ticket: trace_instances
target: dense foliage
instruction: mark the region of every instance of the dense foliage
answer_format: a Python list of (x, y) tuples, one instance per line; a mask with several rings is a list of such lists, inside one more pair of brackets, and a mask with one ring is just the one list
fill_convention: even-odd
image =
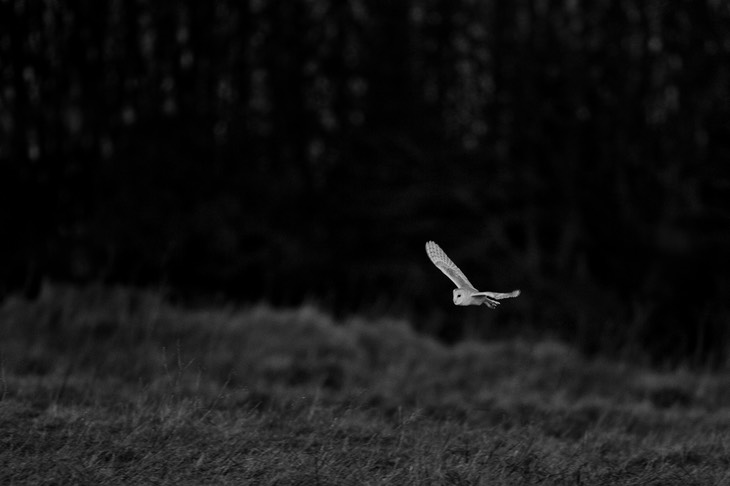
[[(221, 291), (242, 299), (294, 303), (309, 297), (341, 310), (379, 306), (429, 315), (437, 332), (447, 320), (496, 319), (483, 333), (501, 332), (500, 322), (574, 337), (588, 348), (626, 349), (628, 342), (661, 356), (714, 357), (726, 342), (730, 280), (730, 7), (724, 1), (531, 1), (417, 0), (381, 2), (319, 0), (35, 2), (0, 0), (0, 222), (6, 250), (0, 259), (2, 289), (33, 288), (43, 275), (65, 280), (163, 283), (187, 291)], [(523, 287), (525, 297), (497, 316), (464, 312), (446, 319), (450, 288), (425, 260), (423, 242), (437, 239), (478, 285), (495, 290)]]

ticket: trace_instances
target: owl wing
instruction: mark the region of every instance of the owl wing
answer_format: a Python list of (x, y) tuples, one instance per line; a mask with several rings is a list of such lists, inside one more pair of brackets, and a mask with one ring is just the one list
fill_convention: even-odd
[(429, 258), (434, 264), (438, 268), (459, 288), (469, 289), (476, 292), (476, 288), (472, 285), (464, 274), (435, 242), (429, 240), (426, 244), (426, 251)]
[(477, 292), (472, 295), (475, 296), (484, 296), (490, 299), (494, 299), (499, 300), (507, 298), (512, 298), (516, 297), (520, 295), (520, 290), (514, 290), (514, 291), (507, 293), (483, 292)]

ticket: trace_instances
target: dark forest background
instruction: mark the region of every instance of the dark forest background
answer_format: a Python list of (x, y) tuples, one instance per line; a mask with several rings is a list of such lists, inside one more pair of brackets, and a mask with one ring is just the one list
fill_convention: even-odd
[[(725, 0), (660, 1), (644, 0), (398, 0), (101, 1), (0, 1), (0, 294), (22, 291), (33, 297), (44, 279), (164, 287), (182, 297), (220, 296), (242, 302), (268, 301), (281, 306), (313, 301), (338, 313), (376, 311), (409, 315), (416, 327), (451, 340), (460, 336), (552, 335), (577, 343), (586, 351), (622, 352), (665, 360), (723, 363), (730, 337), (730, 6)], [(492, 312), (482, 308), (453, 309), (450, 283), (427, 261), (423, 244), (435, 239), (482, 290), (522, 289), (524, 295)]]

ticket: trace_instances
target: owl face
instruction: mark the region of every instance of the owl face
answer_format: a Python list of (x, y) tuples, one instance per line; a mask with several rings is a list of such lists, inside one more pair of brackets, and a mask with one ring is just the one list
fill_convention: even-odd
[(453, 300), (455, 305), (467, 305), (468, 300), (469, 296), (465, 290), (461, 289), (454, 289), (453, 292)]

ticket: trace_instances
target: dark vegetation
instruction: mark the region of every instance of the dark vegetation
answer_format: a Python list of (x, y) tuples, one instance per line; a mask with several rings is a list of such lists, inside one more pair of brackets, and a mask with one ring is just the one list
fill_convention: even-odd
[[(490, 338), (513, 334), (552, 336), (577, 344), (584, 350), (653, 357), (657, 361), (723, 364), (728, 343), (730, 239), (730, 6), (719, 0), (672, 2), (634, 0), (581, 2), (429, 0), (391, 2), (337, 1), (238, 1), (70, 2), (5, 0), (0, 9), (0, 295), (19, 288), (36, 295), (43, 280), (161, 285), (183, 298), (203, 295), (288, 306), (312, 300), (342, 316), (355, 310), (407, 315), (418, 329), (453, 340), (467, 334)], [(448, 283), (427, 263), (422, 246), (427, 239), (437, 240), (479, 285), (492, 290), (523, 288), (523, 297), (492, 315), (481, 309), (451, 310)]]
[(283, 311), (268, 307), (187, 309), (169, 304), (158, 294), (103, 287), (81, 290), (46, 285), (37, 301), (7, 298), (0, 309), (0, 484), (65, 484), (450, 485), (727, 485), (729, 468), (728, 445), (729, 373), (680, 370), (661, 372), (602, 359), (588, 359), (570, 347), (553, 341), (461, 342), (451, 348), (414, 331), (404, 321), (352, 319), (338, 321), (312, 307)]

